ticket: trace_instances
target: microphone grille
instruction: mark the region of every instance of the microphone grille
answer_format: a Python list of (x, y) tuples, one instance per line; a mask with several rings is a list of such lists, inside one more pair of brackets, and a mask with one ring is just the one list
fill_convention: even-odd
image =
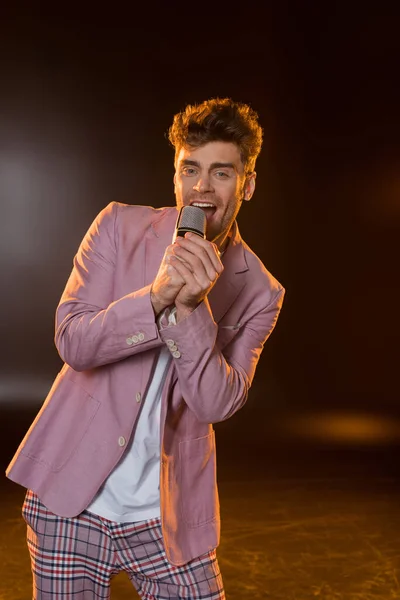
[(192, 206), (186, 206), (181, 209), (180, 217), (179, 215), (177, 230), (179, 235), (184, 235), (187, 231), (191, 231), (198, 234), (202, 237), (205, 237), (206, 227), (206, 216), (204, 212), (201, 208)]

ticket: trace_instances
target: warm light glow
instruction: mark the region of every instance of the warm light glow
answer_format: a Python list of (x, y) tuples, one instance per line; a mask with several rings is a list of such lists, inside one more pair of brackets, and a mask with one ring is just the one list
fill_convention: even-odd
[(314, 413), (292, 419), (287, 423), (286, 428), (292, 434), (311, 439), (309, 440), (332, 442), (347, 444), (389, 444), (400, 440), (400, 421), (386, 417), (365, 413), (325, 412), (323, 413)]

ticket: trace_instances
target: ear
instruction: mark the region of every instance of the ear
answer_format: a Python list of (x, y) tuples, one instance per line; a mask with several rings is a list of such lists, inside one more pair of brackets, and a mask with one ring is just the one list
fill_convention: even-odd
[(250, 201), (253, 195), (255, 190), (256, 180), (256, 172), (254, 171), (246, 176), (246, 178), (243, 191), (244, 192), (243, 199), (245, 201)]

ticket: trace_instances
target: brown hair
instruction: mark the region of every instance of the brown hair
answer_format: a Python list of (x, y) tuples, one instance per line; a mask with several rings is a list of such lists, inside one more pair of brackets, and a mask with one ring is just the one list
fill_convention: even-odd
[(214, 98), (197, 105), (189, 105), (181, 112), (176, 114), (168, 133), (169, 140), (175, 148), (175, 157), (182, 147), (199, 147), (213, 141), (221, 141), (234, 143), (238, 146), (246, 174), (254, 171), (255, 163), (262, 146), (263, 131), (258, 122), (258, 114), (246, 104), (235, 102), (228, 98), (221, 99)]

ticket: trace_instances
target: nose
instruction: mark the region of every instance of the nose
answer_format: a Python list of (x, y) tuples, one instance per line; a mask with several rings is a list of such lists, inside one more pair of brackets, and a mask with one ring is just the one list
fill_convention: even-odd
[(203, 174), (199, 176), (199, 178), (196, 183), (193, 187), (193, 189), (199, 193), (203, 193), (213, 191), (213, 190), (210, 177), (208, 174)]

